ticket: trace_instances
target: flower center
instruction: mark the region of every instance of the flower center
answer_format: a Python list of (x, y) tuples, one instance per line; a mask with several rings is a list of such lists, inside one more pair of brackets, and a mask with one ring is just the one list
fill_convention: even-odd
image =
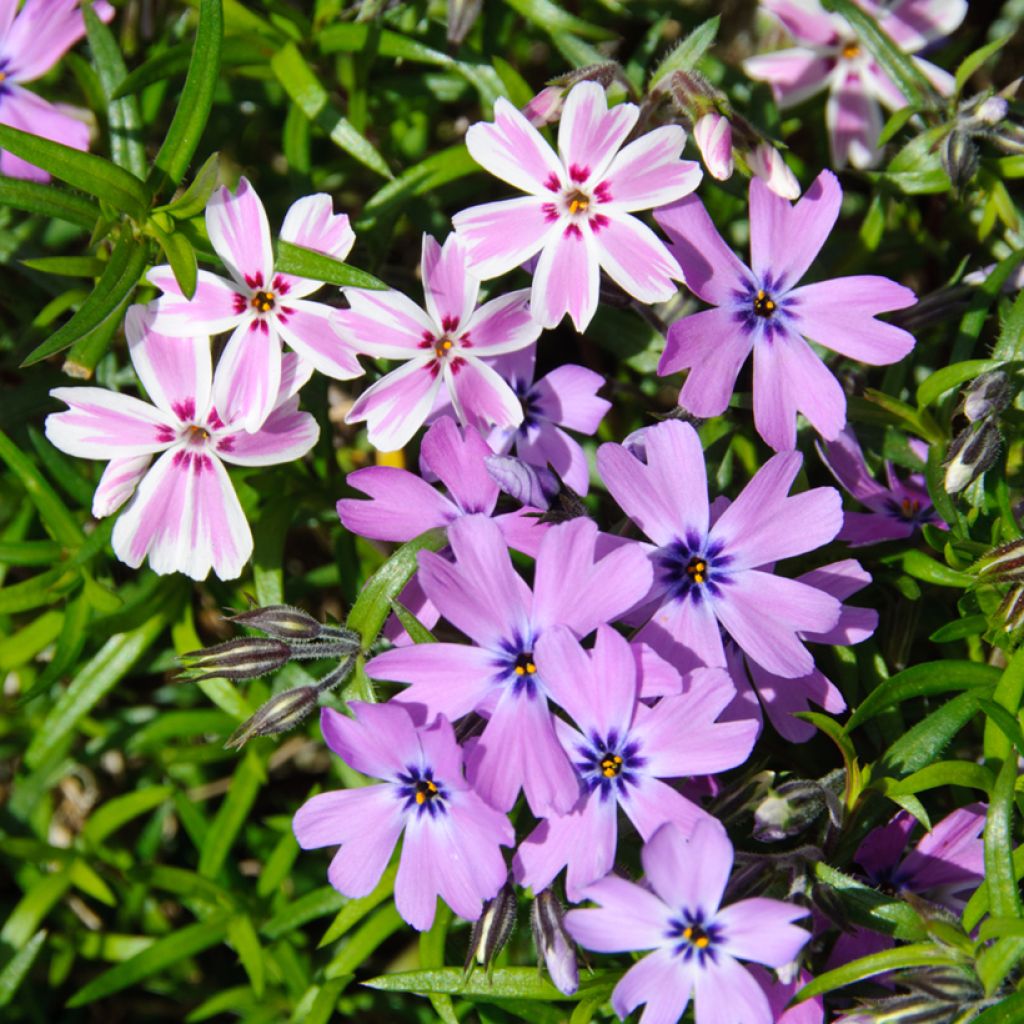
[(722, 940), (721, 928), (716, 924), (705, 922), (702, 911), (691, 912), (687, 910), (682, 913), (681, 918), (670, 923), (669, 937), (680, 940), (674, 950), (686, 962), (696, 957), (699, 964), (703, 965), (706, 959), (716, 960), (715, 948)]
[(436, 342), (434, 349), (435, 354), (439, 359), (448, 355), (454, 346), (453, 340), (446, 336)]
[(414, 797), (416, 804), (422, 805), (434, 799), (438, 794), (439, 790), (437, 785), (431, 779), (425, 779), (417, 782), (415, 786)]
[(193, 424), (188, 427), (188, 432), (186, 436), (187, 443), (191, 445), (204, 445), (210, 438), (210, 434), (205, 428), (197, 424)]
[(586, 212), (589, 208), (591, 202), (590, 197), (578, 190), (569, 196), (567, 203), (569, 214), (574, 215)]
[(854, 41), (847, 42), (842, 48), (841, 54), (844, 59), (851, 60), (855, 59), (860, 55), (861, 49), (859, 43)]
[(708, 570), (708, 566), (706, 560), (699, 556), (693, 556), (686, 566), (685, 571), (690, 580), (695, 584), (702, 584), (706, 581)]
[(685, 539), (679, 539), (659, 550), (656, 558), (660, 579), (673, 597), (684, 598), (688, 597), (698, 602), (718, 596), (721, 587), (731, 583), (728, 569), (733, 557), (724, 552), (721, 541), (708, 541), (691, 532)]
[(267, 313), (274, 309), (275, 303), (275, 292), (260, 290), (255, 292), (251, 299), (251, 306), (260, 313)]
[(920, 511), (920, 502), (916, 499), (912, 499), (905, 497), (901, 503), (901, 511), (903, 516), (908, 519), (913, 519)]
[(517, 656), (514, 666), (514, 671), (517, 676), (521, 677), (534, 675), (537, 671), (532, 652), (524, 652)]
[(753, 310), (756, 315), (763, 318), (770, 318), (776, 310), (777, 304), (767, 292), (763, 289), (759, 289), (756, 294), (753, 300)]
[(419, 814), (426, 814), (432, 817), (446, 813), (445, 803), (447, 796), (443, 783), (435, 782), (431, 768), (409, 767), (406, 772), (398, 775), (398, 794), (403, 800), (403, 810), (414, 810)]
[(609, 779), (617, 777), (621, 772), (623, 768), (623, 759), (621, 755), (608, 752), (604, 754), (600, 762), (601, 773), (604, 777)]

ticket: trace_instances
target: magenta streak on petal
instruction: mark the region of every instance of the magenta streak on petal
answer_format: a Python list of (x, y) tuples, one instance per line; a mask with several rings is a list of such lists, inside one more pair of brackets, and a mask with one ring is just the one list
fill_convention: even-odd
[(257, 271), (253, 274), (249, 275), (245, 275), (244, 280), (249, 287), (253, 289), (260, 289), (263, 285), (263, 278), (262, 271)]
[(187, 398), (172, 404), (172, 410), (179, 419), (183, 421), (190, 421), (194, 419), (196, 414), (195, 402), (193, 398)]
[(558, 220), (560, 216), (555, 203), (545, 203), (542, 205), (542, 209), (546, 222), (553, 222)]
[(568, 169), (568, 172), (571, 180), (578, 183), (583, 183), (589, 176), (591, 170), (587, 167), (572, 163)]
[(553, 171), (545, 181), (544, 184), (547, 189), (553, 192), (559, 192), (561, 189), (561, 183), (556, 175)]

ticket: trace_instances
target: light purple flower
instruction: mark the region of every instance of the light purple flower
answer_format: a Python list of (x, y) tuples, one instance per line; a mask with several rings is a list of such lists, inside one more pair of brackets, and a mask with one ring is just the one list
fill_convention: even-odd
[(488, 438), (495, 453), (505, 453), (513, 449), (522, 461), (543, 471), (550, 465), (568, 486), (579, 494), (586, 494), (589, 487), (589, 471), (584, 450), (563, 428), (592, 436), (612, 403), (596, 395), (606, 381), (600, 374), (576, 364), (563, 364), (534, 382), (536, 347), (495, 362), (495, 367), (515, 390), (523, 409), (523, 421), (515, 428), (495, 429)]
[(848, 276), (797, 287), (832, 230), (839, 213), (843, 191), (834, 175), (824, 170), (795, 206), (775, 194), (758, 178), (750, 182), (751, 270), (745, 266), (720, 237), (701, 201), (692, 196), (657, 212), (655, 217), (673, 241), (672, 249), (689, 286), (702, 300), (716, 307), (682, 318), (671, 325), (659, 369), (660, 375), (690, 369), (680, 395), (680, 404), (698, 417), (718, 416), (726, 410), (740, 369), (753, 349), (753, 401), (755, 425), (761, 437), (778, 452), (796, 446), (796, 413), (800, 411), (823, 437), (835, 440), (846, 421), (846, 399), (840, 384), (804, 339), (808, 338), (847, 357), (877, 366), (895, 362), (910, 352), (915, 340), (907, 331), (875, 319), (877, 314), (913, 305), (915, 293), (887, 278), (871, 275)]
[[(732, 718), (743, 713), (760, 722), (762, 704), (771, 724), (783, 738), (792, 743), (804, 742), (812, 738), (817, 731), (813, 725), (795, 717), (796, 713), (807, 711), (811, 702), (836, 715), (846, 709), (846, 702), (838, 688), (816, 666), (808, 674), (795, 678), (782, 678), (764, 668), (751, 658), (744, 659), (735, 647), (726, 650), (730, 673), (740, 692), (738, 702), (725, 717)], [(837, 646), (855, 645), (870, 637), (878, 625), (878, 612), (872, 609), (843, 604), (835, 626), (824, 632), (804, 632), (800, 634), (802, 641)], [(871, 577), (856, 560), (848, 559), (809, 572), (797, 577), (798, 581), (843, 601), (871, 582)]]
[(476, 921), (486, 900), (493, 898), (508, 877), (500, 847), (514, 844), (514, 830), (506, 817), (486, 805), (463, 778), (462, 753), (449, 722), (440, 717), (429, 726), (416, 727), (407, 709), (394, 703), (372, 704), (354, 701), (349, 705), (355, 716), (352, 720), (328, 708), (322, 709), (321, 726), (327, 745), (350, 766), (365, 775), (386, 780), (381, 784), (314, 795), (296, 812), (293, 822), (294, 833), (303, 850), (341, 844), (328, 869), (328, 879), (335, 888), (352, 899), (368, 895), (378, 884), (400, 835), (405, 834), (394, 888), (396, 909), (407, 922), (422, 932), (432, 925), (438, 895), (460, 916)]
[(455, 562), (430, 552), (419, 553), (419, 580), (427, 596), (447, 620), (468, 636), (475, 644), (435, 643), (387, 651), (366, 664), (370, 677), (412, 684), (393, 699), (413, 708), (419, 721), (441, 714), (453, 722), (475, 710), (489, 719), (483, 732), (467, 752), (468, 775), (483, 798), (501, 811), (510, 810), (522, 788), (534, 813), (568, 812), (578, 799), (577, 777), (556, 735), (549, 699), (555, 699), (535, 661), (534, 645), (553, 624), (564, 624), (580, 638), (615, 618), (640, 599), (651, 585), (651, 567), (639, 545), (627, 542), (598, 558), (599, 533), (593, 521), (579, 518), (550, 528), (540, 542), (532, 591), (515, 572), (499, 528), (492, 520), (477, 515), (458, 518), (447, 531)]
[(728, 118), (716, 111), (710, 111), (699, 118), (693, 126), (693, 137), (708, 172), (718, 180), (726, 180), (730, 178), (734, 169), (731, 126)]
[(404, 365), (384, 376), (360, 396), (346, 418), (347, 423), (367, 421), (370, 443), (383, 451), (403, 448), (428, 418), (445, 389), (457, 416), (464, 424), (514, 426), (522, 421), (522, 408), (512, 389), (484, 359), (523, 349), (535, 341), (541, 330), (529, 312), (527, 290), (512, 291), (477, 307), (480, 283), (469, 268), (464, 243), (452, 233), (441, 246), (430, 235), (424, 235), (421, 266), (426, 304), (425, 311), (400, 292), (344, 288), (351, 309), (337, 311), (333, 326), (346, 343), (371, 356), (404, 361)]
[(719, 669), (698, 669), (688, 675), (685, 691), (661, 699), (651, 709), (639, 700), (644, 687), (638, 676), (638, 659), (630, 644), (609, 626), (599, 627), (593, 651), (588, 654), (565, 627), (551, 627), (536, 645), (536, 662), (555, 701), (572, 716), (577, 728), (558, 720), (557, 732), (580, 777), (580, 801), (569, 815), (547, 817), (520, 845), (513, 863), (518, 883), (540, 891), (567, 865), (566, 893), (570, 901), (579, 903), (585, 886), (613, 870), (620, 806), (646, 842), (664, 822), (672, 822), (688, 837), (698, 822), (713, 818), (661, 779), (706, 775), (740, 765), (750, 753), (758, 728), (754, 721), (715, 722), (737, 692), (727, 674)]
[[(22, 87), (24, 83), (35, 80), (51, 69), (86, 32), (79, 0), (25, 0), (19, 11), (17, 0), (7, 0), (0, 9), (0, 123), (83, 151), (89, 148), (89, 129), (87, 123)], [(0, 154), (0, 173), (7, 176), (43, 182), (51, 180), (49, 173), (5, 151)], [(104, 22), (112, 19), (115, 10), (104, 0), (97, 0), (92, 9)]]
[(825, 1024), (823, 996), (819, 995), (787, 1009), (794, 995), (813, 979), (807, 971), (801, 969), (792, 980), (784, 982), (760, 965), (751, 965), (747, 969), (764, 991), (768, 999), (772, 1015), (771, 1020), (774, 1024)]
[[(847, 425), (834, 442), (817, 446), (820, 457), (840, 485), (862, 504), (870, 508), (870, 512), (846, 511), (843, 526), (837, 537), (853, 546), (862, 546), (909, 537), (925, 523), (931, 523), (942, 529), (948, 528), (934, 511), (923, 475), (918, 473), (912, 474), (904, 481), (899, 479), (891, 462), (884, 463), (888, 487), (881, 485), (870, 476), (859, 444), (851, 427)], [(927, 446), (922, 442), (911, 439), (910, 444), (915, 454), (924, 461), (927, 457)]]
[[(794, 48), (756, 56), (744, 61), (744, 71), (753, 78), (769, 82), (780, 108), (792, 107), (827, 87), (830, 93), (825, 112), (833, 164), (840, 168), (848, 162), (859, 169), (875, 165), (881, 156), (877, 143), (883, 124), (879, 103), (891, 111), (907, 106), (908, 100), (885, 71), (878, 65), (840, 15), (830, 15), (814, 0), (762, 0), (762, 6), (777, 17), (800, 45)], [(913, 54), (954, 31), (967, 15), (967, 0), (900, 0), (888, 7), (869, 0), (857, 0), (858, 6), (877, 19), (881, 27), (903, 51)], [(953, 77), (934, 65), (915, 56), (914, 62), (941, 95), (953, 92)]]
[(310, 450), (320, 434), (314, 417), (299, 411), (297, 392), (311, 373), (294, 355), (285, 357), (272, 411), (257, 433), (245, 432), (242, 423), (221, 414), (235, 386), (223, 358), (212, 376), (208, 338), (168, 338), (154, 331), (142, 305), (129, 309), (125, 327), (131, 360), (151, 402), (95, 387), (56, 388), (50, 394), (69, 405), (70, 410), (46, 418), (46, 435), (56, 447), (76, 457), (110, 460), (93, 499), (93, 516), (112, 515), (135, 491), (135, 496), (113, 528), (112, 545), (117, 558), (136, 569), (148, 555), (151, 569), (160, 574), (182, 572), (195, 579), (205, 579), (211, 568), (222, 580), (238, 577), (253, 548), (251, 532), (223, 462), (246, 466), (266, 466), (295, 460)]
[[(251, 432), (258, 430), (273, 408), (280, 385), (282, 340), (321, 373), (346, 380), (364, 373), (353, 351), (345, 346), (329, 324), (333, 308), (306, 299), (322, 283), (275, 272), (269, 225), (262, 201), (244, 176), (233, 195), (225, 186), (215, 192), (206, 208), (206, 225), (211, 243), (232, 277), (228, 280), (201, 269), (193, 299), (184, 298), (169, 265), (158, 266), (149, 272), (147, 279), (164, 293), (155, 303), (154, 330), (177, 336), (233, 332), (221, 358), (232, 387), (223, 399), (222, 415), (241, 423)], [(319, 194), (301, 198), (290, 207), (279, 235), (283, 240), (344, 260), (355, 241), (347, 215), (333, 215), (330, 195)]]
[(815, 488), (793, 496), (787, 495), (803, 463), (799, 452), (782, 453), (769, 459), (727, 509), (712, 522), (704, 458), (698, 435), (691, 425), (670, 419), (645, 431), (646, 464), (621, 445), (604, 444), (597, 457), (601, 477), (618, 504), (654, 543), (648, 550), (655, 569), (654, 585), (643, 605), (654, 614), (638, 636), (682, 670), (696, 665), (726, 666), (722, 630), (753, 660), (786, 680), (809, 674), (815, 665), (800, 636), (807, 633), (823, 633), (835, 627), (841, 610), (837, 599), (816, 587), (769, 572), (773, 562), (812, 550), (832, 540), (842, 523), (839, 493), (833, 488)]
[(608, 110), (605, 90), (594, 81), (576, 83), (566, 99), (559, 126), (557, 155), (530, 122), (503, 97), (496, 100), (494, 123), (477, 123), (470, 128), (465, 141), (473, 158), (496, 177), (529, 194), (524, 197), (480, 205), (456, 214), (452, 222), (467, 245), (472, 268), (485, 279), (504, 274), (539, 253), (531, 293), (531, 312), (545, 328), (555, 327), (567, 311), (579, 332), (588, 326), (597, 308), (601, 268), (628, 293), (646, 304), (672, 298), (680, 272), (653, 231), (631, 214), (665, 204), (694, 191), (702, 175), (697, 164), (680, 159), (686, 132), (676, 125), (659, 127), (620, 149), (637, 122), (639, 109), (625, 102)]
[(671, 824), (663, 825), (645, 845), (641, 854), (647, 885), (643, 886), (612, 875), (587, 887), (586, 896), (600, 908), (573, 910), (566, 915), (566, 927), (584, 948), (606, 953), (654, 950), (628, 970), (612, 993), (612, 1007), (622, 1019), (640, 1004), (646, 1004), (641, 1024), (673, 1024), (682, 1016), (693, 994), (696, 1024), (733, 1024), (772, 1024), (774, 1019), (768, 999), (759, 984), (738, 961), (743, 959), (776, 968), (792, 963), (811, 935), (791, 922), (808, 914), (808, 910), (773, 899), (751, 898), (722, 907), (721, 902), (733, 863), (733, 847), (719, 823), (707, 820), (697, 825), (689, 841)]

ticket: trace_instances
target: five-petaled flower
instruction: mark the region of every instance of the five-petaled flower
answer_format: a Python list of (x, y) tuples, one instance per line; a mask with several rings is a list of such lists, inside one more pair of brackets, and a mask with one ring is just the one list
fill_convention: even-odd
[(299, 411), (297, 392), (312, 372), (293, 355), (285, 357), (272, 410), (258, 432), (248, 433), (240, 422), (223, 413), (233, 392), (233, 380), (223, 358), (211, 375), (210, 343), (207, 337), (171, 338), (154, 331), (143, 306), (130, 308), (125, 327), (132, 364), (153, 405), (124, 394), (93, 387), (57, 388), (50, 393), (71, 409), (46, 417), (46, 435), (57, 448), (81, 458), (110, 460), (94, 496), (93, 515), (100, 517), (112, 514), (135, 492), (133, 499), (114, 527), (111, 546), (119, 559), (136, 569), (148, 554), (151, 568), (158, 573), (183, 572), (195, 579), (205, 579), (211, 568), (221, 579), (237, 578), (253, 550), (252, 533), (222, 462), (259, 467), (292, 461), (310, 451), (320, 433), (313, 416)]
[(632, 296), (647, 304), (672, 298), (680, 273), (661, 240), (632, 213), (669, 203), (695, 190), (702, 173), (695, 163), (680, 159), (686, 132), (677, 125), (659, 127), (620, 149), (639, 119), (638, 107), (625, 102), (608, 110), (605, 90), (594, 81), (576, 83), (566, 99), (558, 131), (558, 155), (513, 104), (500, 97), (495, 104), (495, 122), (474, 124), (467, 133), (467, 145), (473, 158), (493, 175), (529, 194), (525, 197), (484, 204), (457, 213), (452, 219), (458, 233), (466, 241), (472, 268), (485, 279), (501, 275), (541, 253), (533, 275), (531, 312), (545, 328), (555, 327), (567, 311), (579, 331), (586, 329), (598, 307), (600, 269)]
[(312, 796), (295, 814), (293, 826), (299, 845), (305, 849), (341, 844), (328, 869), (329, 883), (352, 899), (368, 895), (379, 882), (401, 833), (405, 836), (394, 886), (396, 909), (413, 928), (426, 931), (432, 924), (438, 895), (461, 917), (474, 920), (480, 916), (484, 901), (493, 898), (508, 877), (500, 847), (514, 844), (514, 829), (505, 815), (489, 807), (463, 778), (462, 755), (449, 722), (442, 716), (428, 726), (416, 727), (407, 709), (396, 703), (374, 704), (352, 701), (353, 720), (325, 707), (320, 722), (327, 745), (350, 766), (369, 776), (385, 780), (380, 784)]
[(384, 376), (359, 397), (346, 418), (347, 422), (367, 421), (370, 443), (382, 450), (398, 450), (408, 443), (442, 397), (443, 386), (458, 418), (466, 425), (513, 427), (521, 422), (524, 414), (513, 390), (483, 358), (514, 352), (535, 342), (541, 330), (529, 312), (526, 290), (510, 292), (477, 307), (480, 284), (469, 268), (462, 240), (452, 233), (441, 246), (430, 235), (424, 235), (421, 266), (426, 304), (425, 311), (400, 292), (347, 288), (343, 290), (351, 308), (336, 312), (333, 326), (346, 343), (371, 356), (406, 361), (404, 365)]
[(796, 287), (823, 246), (838, 217), (843, 192), (835, 176), (824, 170), (795, 206), (780, 197), (756, 177), (750, 184), (751, 269), (741, 263), (718, 233), (701, 201), (691, 196), (654, 214), (672, 240), (671, 248), (684, 273), (687, 284), (702, 300), (716, 307), (682, 318), (671, 325), (658, 372), (662, 375), (690, 369), (679, 398), (681, 406), (700, 418), (720, 415), (727, 408), (740, 368), (753, 349), (753, 405), (756, 430), (776, 452), (796, 447), (796, 413), (800, 411), (825, 439), (835, 439), (846, 422), (846, 400), (841, 385), (804, 339), (810, 339), (845, 356), (878, 366), (895, 362), (909, 353), (915, 341), (909, 332), (874, 318), (880, 313), (904, 308), (915, 303), (915, 293), (887, 278), (873, 275), (848, 276)]
[(765, 992), (738, 960), (748, 960), (777, 968), (792, 963), (811, 935), (791, 922), (807, 915), (806, 909), (769, 898), (748, 898), (722, 908), (721, 902), (733, 863), (733, 848), (724, 830), (716, 821), (699, 822), (689, 840), (672, 824), (664, 824), (645, 845), (641, 854), (647, 886), (612, 875), (586, 887), (585, 897), (599, 904), (599, 908), (570, 910), (565, 919), (568, 931), (583, 947), (600, 952), (654, 951), (631, 967), (612, 992), (612, 1006), (623, 1019), (638, 1005), (647, 1004), (641, 1021), (671, 1024), (681, 1017), (693, 994), (696, 1024), (731, 1021), (747, 1024), (772, 1024), (773, 1018)]
[[(172, 336), (233, 332), (221, 358), (232, 385), (223, 399), (222, 415), (242, 423), (247, 431), (257, 431), (273, 409), (281, 381), (282, 340), (315, 369), (334, 378), (349, 379), (363, 374), (354, 352), (343, 344), (330, 325), (331, 307), (305, 299), (322, 283), (276, 272), (268, 222), (262, 202), (243, 176), (234, 195), (224, 186), (214, 193), (206, 209), (206, 226), (213, 247), (230, 273), (231, 281), (200, 269), (194, 298), (186, 300), (169, 265), (154, 267), (147, 279), (165, 293), (154, 304), (154, 329)], [(284, 240), (344, 260), (355, 241), (347, 215), (334, 215), (330, 196), (319, 194), (296, 200), (287, 213), (279, 236)]]

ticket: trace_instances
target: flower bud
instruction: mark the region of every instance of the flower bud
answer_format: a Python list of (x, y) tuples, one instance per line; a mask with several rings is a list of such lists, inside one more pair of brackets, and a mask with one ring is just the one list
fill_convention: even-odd
[(955, 189), (962, 189), (973, 177), (978, 167), (979, 153), (968, 132), (955, 128), (945, 137), (942, 153), (942, 163)]
[(944, 487), (950, 495), (960, 492), (993, 464), (998, 454), (1002, 439), (998, 429), (990, 418), (969, 426), (956, 436), (950, 446), (945, 463)]
[(973, 571), (986, 582), (1024, 582), (1024, 540), (1016, 540), (995, 548), (982, 556), (973, 567)]
[(245, 637), (232, 640), (207, 648), (182, 654), (180, 659), (188, 672), (191, 680), (197, 682), (212, 678), (224, 678), (237, 681), (257, 678), (283, 667), (289, 660), (291, 653), (290, 648), (280, 640), (262, 637)]
[(975, 112), (974, 116), (976, 120), (989, 127), (995, 126), (1006, 117), (1009, 109), (1008, 101), (1001, 96), (991, 96), (984, 100)]
[(747, 162), (752, 173), (764, 180), (771, 190), (785, 199), (794, 200), (799, 199), (801, 192), (800, 184), (785, 162), (781, 153), (768, 143), (762, 141), (747, 156)]
[(485, 903), (481, 915), (473, 925), (464, 968), (467, 976), (477, 964), (490, 971), (497, 956), (508, 940), (516, 923), (517, 901), (514, 887), (510, 882), (506, 882), (495, 897)]
[(815, 780), (798, 779), (785, 782), (759, 804), (754, 811), (753, 836), (761, 842), (776, 842), (798, 834), (811, 825), (826, 810), (826, 794), (823, 786)]
[(472, 28), (479, 15), (482, 8), (483, 0), (448, 0), (447, 11), (447, 42), (457, 45), (461, 44)]
[(1024, 126), (1013, 122), (1003, 122), (995, 133), (990, 136), (993, 142), (1003, 151), (1013, 155), (1019, 155), (1024, 153)]
[(1010, 386), (1006, 374), (1000, 370), (992, 370), (983, 374), (970, 383), (965, 391), (963, 401), (963, 413), (970, 422), (977, 422), (985, 417), (1000, 413), (1009, 405), (1012, 395)]
[(229, 748), (240, 748), (251, 738), (283, 732), (292, 728), (301, 722), (317, 704), (318, 691), (316, 687), (304, 686), (279, 693), (259, 708), (257, 712), (238, 727), (225, 744)]
[(538, 955), (543, 958), (552, 982), (559, 991), (568, 996), (576, 992), (578, 988), (578, 966), (573, 942), (566, 931), (563, 923), (564, 911), (558, 899), (548, 888), (536, 895), (531, 907), (531, 926)]
[(281, 640), (308, 640), (318, 638), (323, 631), (323, 626), (315, 619), (300, 609), (285, 605), (272, 605), (254, 609), (228, 618), (229, 621), (254, 629)]
[(1020, 629), (1024, 621), (1024, 585), (1018, 585), (1007, 594), (996, 613), (1003, 621), (1006, 633), (1012, 633)]
[(717, 179), (725, 180), (732, 176), (734, 165), (732, 151), (732, 134), (729, 120), (720, 113), (712, 111), (699, 118), (693, 128), (693, 136), (708, 172)]
[(555, 122), (559, 119), (564, 104), (565, 90), (560, 86), (547, 86), (534, 96), (520, 111), (534, 127), (538, 127)]

